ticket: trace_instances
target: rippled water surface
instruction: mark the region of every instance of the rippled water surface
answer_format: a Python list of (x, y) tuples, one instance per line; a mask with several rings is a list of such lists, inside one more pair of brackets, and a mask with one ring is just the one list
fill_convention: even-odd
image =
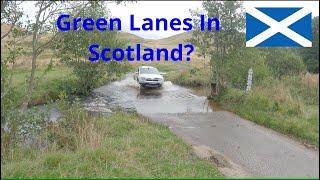
[(84, 103), (86, 107), (94, 111), (109, 111), (108, 108), (116, 108), (116, 107), (124, 109), (137, 111), (137, 112), (142, 114), (157, 113), (173, 113), (196, 112), (212, 112), (212, 109), (208, 102), (207, 98), (204, 96), (200, 96), (193, 94), (191, 90), (178, 86), (173, 84), (169, 81), (164, 82), (163, 87), (159, 89), (146, 89), (140, 88), (138, 83), (134, 80), (132, 74), (128, 74), (123, 80), (114, 82), (108, 85), (103, 86), (98, 88), (94, 90), (94, 98), (90, 98)]

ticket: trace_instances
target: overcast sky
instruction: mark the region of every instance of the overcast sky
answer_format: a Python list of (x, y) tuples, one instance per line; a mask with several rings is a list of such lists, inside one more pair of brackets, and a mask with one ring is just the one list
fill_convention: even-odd
[[(111, 12), (111, 16), (120, 18), (122, 23), (122, 30), (128, 32), (129, 32), (129, 19), (131, 13), (135, 16), (137, 26), (141, 25), (143, 18), (166, 18), (169, 20), (173, 18), (178, 18), (182, 19), (190, 17), (189, 9), (201, 9), (201, 1), (139, 1), (137, 2), (129, 3), (117, 5), (114, 3), (109, 3), (108, 8)], [(184, 32), (182, 31), (134, 31), (129, 33), (135, 34), (141, 37), (149, 39), (156, 39), (168, 37), (177, 34)], [(318, 1), (309, 1), (299, 2), (295, 1), (294, 3), (298, 6), (308, 6), (312, 11), (312, 16), (319, 16), (319, 6)], [(34, 2), (28, 1), (23, 3), (23, 9), (30, 17), (34, 17)], [(254, 4), (253, 2), (245, 1), (243, 6), (247, 7)], [(262, 1), (268, 5), (276, 4), (275, 1), (268, 2), (266, 1)], [(288, 1), (280, 2), (280, 3), (285, 5), (289, 3)]]

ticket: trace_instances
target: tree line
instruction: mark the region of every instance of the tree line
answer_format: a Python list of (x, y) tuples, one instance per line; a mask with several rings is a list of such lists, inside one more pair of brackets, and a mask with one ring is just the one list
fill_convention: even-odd
[[(199, 28), (192, 31), (192, 38), (189, 40), (194, 43), (198, 48), (198, 55), (206, 57), (210, 59), (211, 77), (211, 83), (213, 90), (213, 94), (218, 95), (222, 90), (228, 86), (242, 88), (246, 83), (246, 75), (250, 67), (253, 67), (254, 73), (254, 81), (258, 82), (268, 76), (272, 76), (276, 78), (280, 78), (284, 75), (296, 74), (304, 72), (319, 73), (319, 16), (312, 19), (312, 34), (313, 32), (312, 48), (245, 48), (245, 34), (243, 33), (245, 29), (245, 15), (242, 1), (206, 1), (201, 4), (206, 15), (210, 17), (219, 17), (222, 25), (219, 32), (211, 31), (202, 32)], [(203, 12), (197, 11), (190, 11), (194, 19), (195, 27), (199, 24), (200, 20), (196, 18)]]

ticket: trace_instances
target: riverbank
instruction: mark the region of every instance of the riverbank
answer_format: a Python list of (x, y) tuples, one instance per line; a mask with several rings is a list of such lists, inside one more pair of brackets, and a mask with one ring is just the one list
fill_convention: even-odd
[(175, 177), (212, 178), (221, 177), (216, 168), (208, 161), (198, 158), (192, 151), (191, 147), (173, 134), (167, 127), (149, 122), (147, 119), (134, 114), (118, 113), (114, 113), (108, 117), (100, 116), (92, 116), (77, 107), (73, 104), (63, 117), (58, 124), (53, 124), (46, 129), (42, 134), (42, 138), (48, 140), (48, 144), (46, 149), (40, 150), (35, 148), (29, 149), (17, 148), (11, 149), (11, 154), (5, 160), (1, 167), (1, 176), (7, 178), (13, 177), (18, 178), (65, 178), (69, 177), (90, 178), (149, 178), (164, 177), (171, 178)]
[[(61, 95), (60, 87), (63, 77), (65, 77), (70, 70), (63, 68), (55, 67), (55, 69), (48, 72), (46, 79), (40, 80), (35, 92), (33, 99), (40, 98), (42, 103), (35, 104), (46, 104), (50, 105), (50, 100), (56, 100), (62, 118), (56, 123), (49, 123), (43, 120), (45, 116), (29, 113), (20, 117), (17, 111), (14, 115), (19, 122), (8, 127), (18, 130), (22, 127), (28, 126), (28, 123), (39, 127), (35, 132), (39, 137), (27, 146), (22, 145), (20, 139), (25, 136), (18, 132), (2, 132), (2, 151), (1, 176), (7, 178), (13, 177), (28, 178), (63, 178), (72, 177), (95, 178), (113, 178), (118, 177), (129, 178), (157, 178), (155, 177), (179, 178), (183, 177), (188, 178), (211, 178), (222, 177), (214, 164), (207, 160), (199, 158), (193, 153), (192, 148), (171, 132), (169, 128), (161, 125), (152, 123), (147, 119), (134, 113), (126, 113), (115, 111), (108, 116), (100, 116), (99, 113), (89, 113), (81, 110), (80, 105), (76, 103), (72, 104), (65, 100), (65, 96)], [(23, 86), (24, 80), (24, 76), (28, 75), (29, 71), (20, 71), (15, 74), (13, 81), (15, 87)], [(42, 97), (49, 97), (49, 101)], [(16, 88), (19, 93), (22, 89)], [(42, 70), (37, 73), (42, 75)], [(52, 90), (52, 94), (47, 95)]]

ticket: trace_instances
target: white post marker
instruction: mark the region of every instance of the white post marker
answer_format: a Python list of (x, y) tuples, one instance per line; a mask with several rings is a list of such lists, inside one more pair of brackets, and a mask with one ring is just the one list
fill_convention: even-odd
[(251, 67), (248, 72), (248, 77), (247, 82), (246, 93), (247, 93), (251, 90), (252, 84), (253, 70)]

